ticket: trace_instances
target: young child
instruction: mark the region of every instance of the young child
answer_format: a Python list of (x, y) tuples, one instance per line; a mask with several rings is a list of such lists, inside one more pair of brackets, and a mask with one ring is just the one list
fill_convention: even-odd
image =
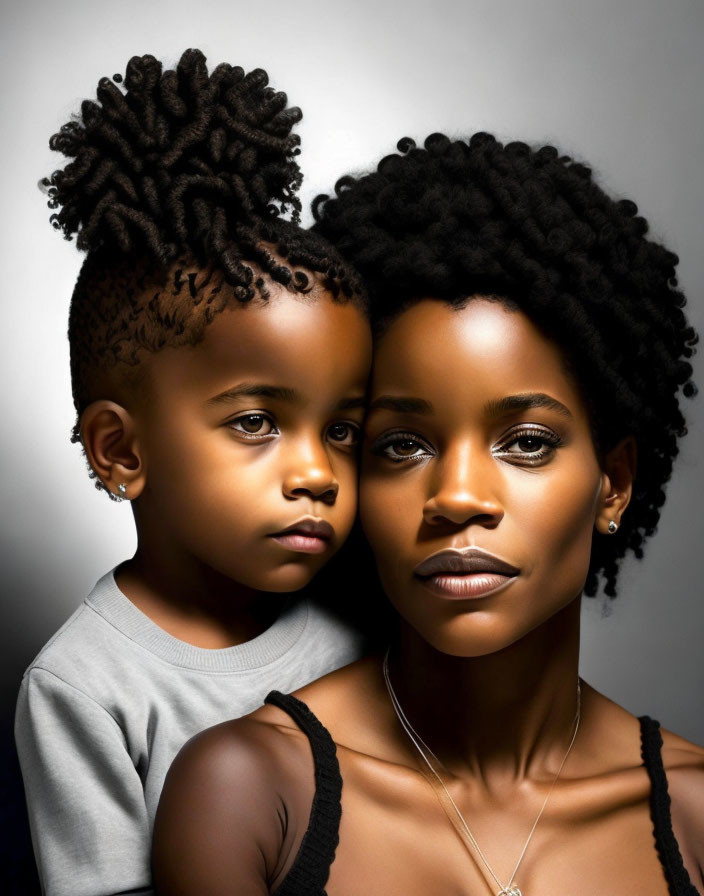
[(150, 832), (165, 773), (181, 744), (206, 726), (252, 711), (274, 685), (291, 691), (359, 656), (360, 637), (307, 599), (290, 599), (340, 547), (352, 525), (356, 507), (356, 448), (372, 349), (363, 296), (355, 275), (322, 239), (298, 228), (298, 137), (290, 133), (302, 113), (269, 87), (266, 73), (221, 65), (209, 74), (202, 53), (188, 49), (172, 72), (149, 55), (130, 59), (125, 78), (101, 79), (96, 102), (84, 101), (79, 118), (64, 125), (49, 145), (73, 159), (47, 181), (54, 226), (88, 252), (73, 294), (69, 327), (74, 401), (78, 417), (73, 439), (81, 441), (97, 485), (112, 497), (131, 501), (138, 535), (136, 556), (105, 575), (33, 662), (24, 676), (17, 707), (16, 734), (41, 885), (48, 896), (151, 892)]

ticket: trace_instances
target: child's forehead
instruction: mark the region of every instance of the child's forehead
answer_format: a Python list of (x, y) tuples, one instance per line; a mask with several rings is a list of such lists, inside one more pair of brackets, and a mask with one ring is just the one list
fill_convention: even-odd
[(303, 297), (275, 284), (268, 299), (232, 304), (217, 313), (204, 329), (203, 337), (195, 344), (167, 348), (155, 354), (150, 361), (150, 379), (158, 392), (210, 397), (242, 383), (263, 383), (295, 389), (305, 395), (328, 392), (348, 392), (364, 388), (371, 362), (371, 335), (366, 317), (353, 302), (339, 303), (320, 287)]
[(313, 365), (337, 358), (342, 361), (349, 352), (364, 347), (370, 342), (369, 327), (363, 315), (352, 302), (339, 303), (320, 287), (303, 296), (291, 293), (276, 284), (268, 299), (228, 307), (209, 324), (199, 348), (213, 363), (220, 359), (229, 364), (235, 354), (244, 362), (257, 366), (266, 354), (270, 364), (294, 367), (306, 362)]

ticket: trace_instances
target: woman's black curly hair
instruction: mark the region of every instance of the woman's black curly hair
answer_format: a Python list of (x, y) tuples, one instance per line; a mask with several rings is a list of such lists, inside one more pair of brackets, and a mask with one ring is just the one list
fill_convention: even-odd
[(615, 596), (619, 560), (629, 551), (642, 558), (644, 539), (655, 531), (679, 441), (686, 431), (677, 394), (695, 395), (690, 359), (698, 338), (682, 312), (685, 301), (674, 277), (678, 256), (646, 238), (648, 226), (631, 200), (613, 201), (593, 182), (591, 170), (547, 145), (534, 150), (521, 141), (503, 145), (487, 133), (477, 133), (466, 142), (433, 133), (420, 149), (408, 137), (398, 142), (399, 153), (384, 157), (374, 173), (338, 180), (335, 197), (320, 196), (314, 201), (315, 231), (334, 244), (365, 280), (375, 327), (380, 329), (420, 297), (438, 298), (458, 307), (473, 295), (497, 296), (518, 307), (561, 348), (588, 405), (597, 452), (603, 453), (625, 436), (635, 436), (638, 449), (638, 472), (631, 504), (616, 535), (595, 537), (585, 592), (593, 596), (603, 575), (606, 595)]
[(287, 95), (269, 88), (267, 72), (220, 64), (209, 74), (203, 53), (191, 48), (183, 54), (175, 70), (165, 70), (152, 55), (130, 58), (125, 74), (99, 80), (96, 101), (83, 101), (80, 116), (64, 125), (50, 140), (50, 147), (72, 160), (40, 183), (48, 193), (54, 227), (88, 253), (72, 296), (69, 329), (74, 402), (78, 416), (95, 396), (95, 371), (120, 366), (136, 368), (144, 350), (197, 342), (216, 313), (231, 304), (269, 296), (267, 280), (302, 293), (313, 287), (303, 267), (337, 298), (363, 301), (359, 278), (322, 238), (298, 227), (301, 204), (297, 194), (303, 176), (296, 162), (300, 138), (290, 131), (302, 116), (300, 109), (287, 106)]

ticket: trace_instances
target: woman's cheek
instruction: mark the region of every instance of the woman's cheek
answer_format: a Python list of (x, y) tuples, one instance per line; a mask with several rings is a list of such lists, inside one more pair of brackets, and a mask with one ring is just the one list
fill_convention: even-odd
[(360, 483), (359, 504), (360, 521), (364, 532), (375, 554), (379, 552), (383, 553), (389, 546), (389, 539), (393, 540), (393, 534), (399, 524), (397, 504), (393, 496), (393, 492), (382, 478), (369, 475), (363, 476)]
[(356, 466), (352, 461), (340, 463), (332, 468), (339, 485), (339, 490), (333, 513), (336, 520), (335, 527), (340, 544), (348, 536), (357, 514), (358, 506), (358, 475)]
[(549, 490), (552, 498), (551, 506), (540, 509), (533, 516), (531, 527), (531, 540), (535, 554), (534, 561), (547, 571), (552, 570), (558, 574), (565, 592), (571, 596), (581, 590), (586, 577), (590, 561), (598, 492), (598, 476), (588, 478), (576, 476), (563, 478)]
[(377, 567), (383, 585), (389, 594), (393, 589), (393, 581), (399, 574), (403, 565), (403, 558), (412, 550), (422, 518), (422, 508), (418, 509), (408, 492), (399, 488), (383, 477), (368, 477), (362, 480), (360, 491), (360, 504), (359, 509), (362, 528), (376, 558)]

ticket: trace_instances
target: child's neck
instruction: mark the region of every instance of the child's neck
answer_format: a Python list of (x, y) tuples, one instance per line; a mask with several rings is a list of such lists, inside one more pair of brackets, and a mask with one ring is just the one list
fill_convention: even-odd
[(278, 615), (288, 595), (259, 592), (244, 586), (189, 558), (160, 558), (140, 545), (134, 557), (122, 565), (116, 573), (116, 581), (120, 589), (136, 607), (170, 635), (195, 646), (210, 649), (218, 649), (241, 644), (258, 636), (270, 626)]

